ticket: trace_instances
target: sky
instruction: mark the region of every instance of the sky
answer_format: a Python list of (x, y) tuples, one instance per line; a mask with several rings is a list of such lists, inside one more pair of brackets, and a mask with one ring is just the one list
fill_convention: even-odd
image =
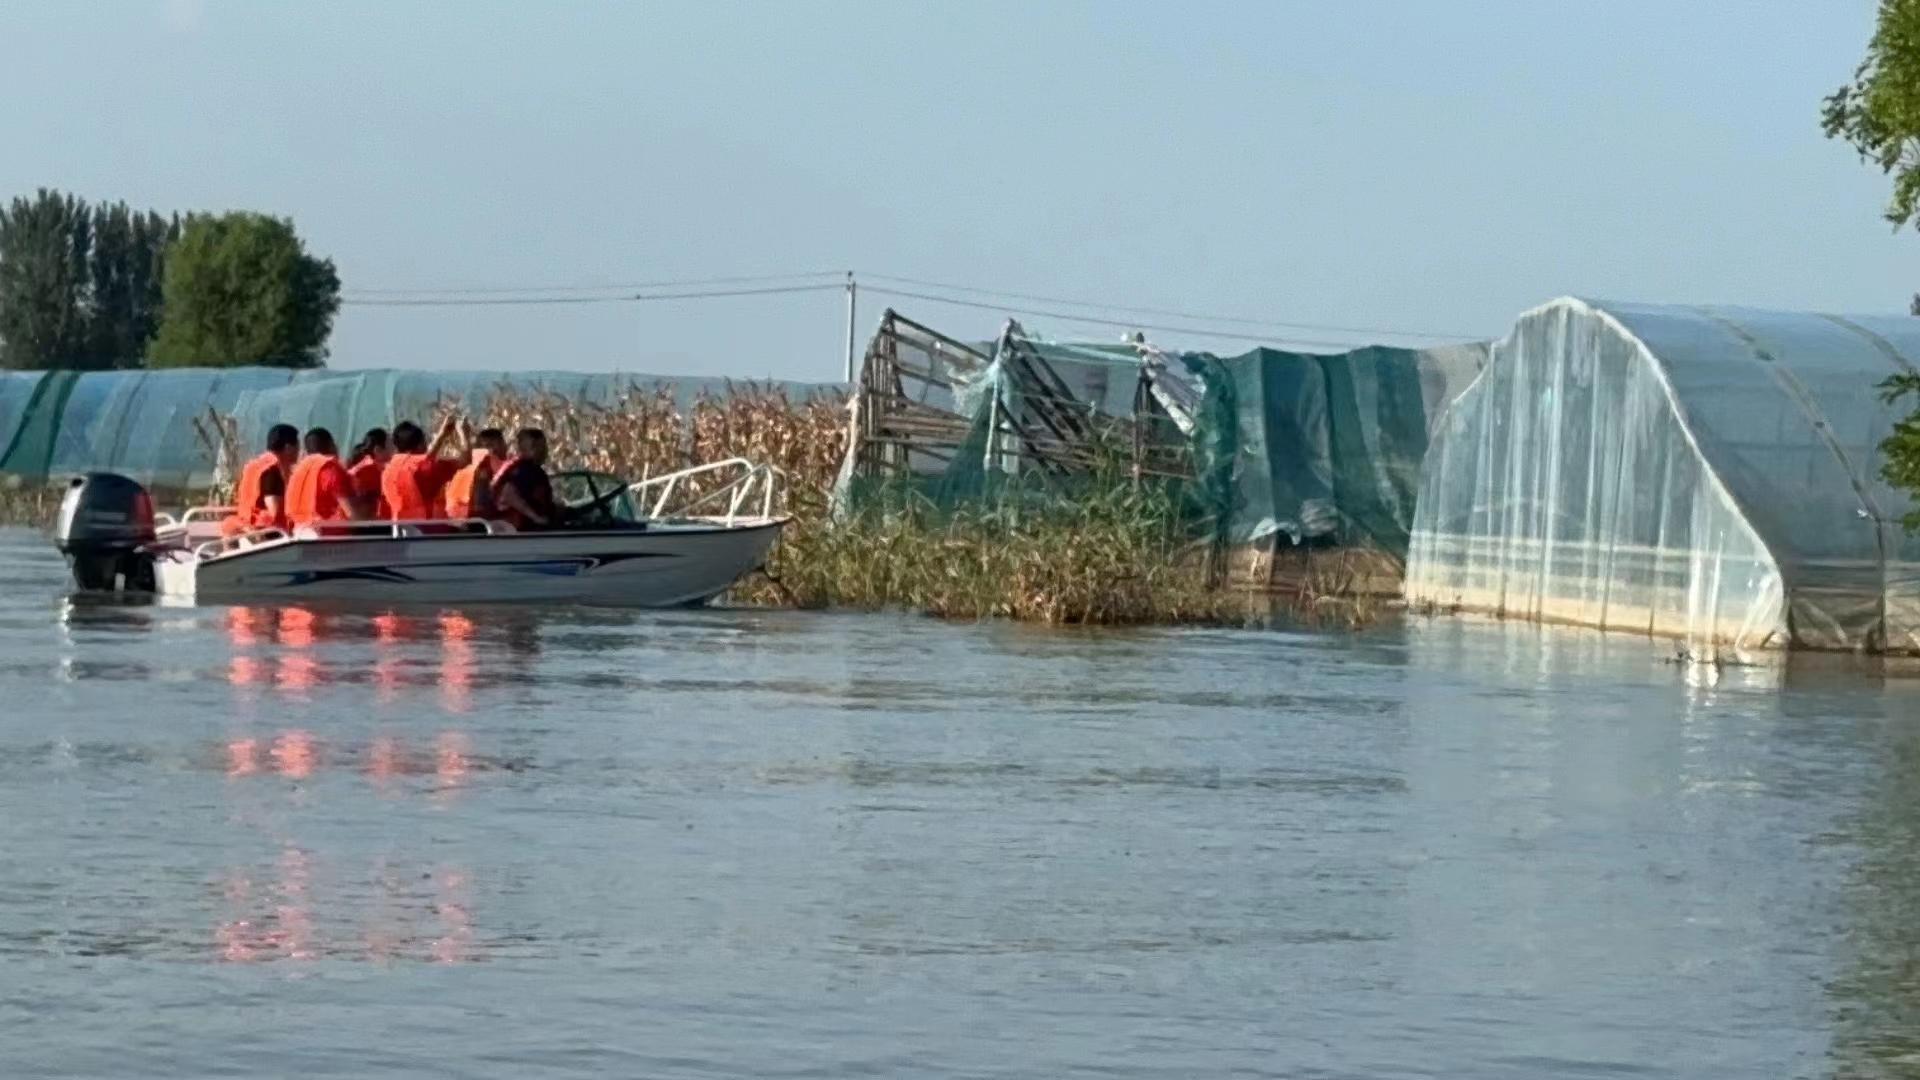
[[(1883, 221), (1887, 181), (1818, 129), (1819, 101), (1852, 73), (1872, 28), (1873, 0), (1262, 0), (1016, 0), (607, 0), (323, 2), (231, 0), (9, 0), (0, 11), (0, 197), (48, 187), (165, 210), (253, 209), (291, 218), (313, 252), (334, 259), (350, 300), (426, 299), (420, 290), (566, 288), (571, 296), (680, 293), (833, 282), (833, 277), (638, 290), (642, 284), (856, 272), (862, 343), (886, 306), (957, 336), (990, 336), (1011, 307), (1030, 330), (1055, 339), (1116, 340), (1125, 327), (1060, 319), (1073, 313), (1145, 325), (1156, 342), (1234, 354), (1259, 342), (1306, 347), (1500, 336), (1521, 311), (1558, 296), (1854, 312), (1903, 311), (1920, 284), (1920, 237)], [(847, 323), (845, 291), (841, 290), (616, 303), (342, 308), (331, 343), (331, 366), (586, 370), (830, 380), (842, 373)], [(877, 293), (879, 287), (987, 302), (992, 310)], [(1048, 303), (957, 293), (951, 286), (1050, 298)]]

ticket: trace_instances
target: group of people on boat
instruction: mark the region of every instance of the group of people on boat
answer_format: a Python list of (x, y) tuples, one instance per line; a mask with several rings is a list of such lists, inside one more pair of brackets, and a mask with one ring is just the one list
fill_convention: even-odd
[(233, 511), (222, 523), (222, 533), (230, 536), (266, 528), (322, 527), (331, 522), (392, 520), (411, 521), (487, 519), (506, 522), (521, 531), (553, 528), (559, 517), (547, 471), (548, 445), (543, 431), (526, 427), (517, 432), (511, 447), (500, 429), (474, 431), (466, 419), (449, 416), (431, 439), (412, 421), (370, 430), (343, 461), (331, 431), (314, 426), (303, 434), (291, 424), (276, 424), (268, 432), (265, 451), (244, 463), (237, 480)]

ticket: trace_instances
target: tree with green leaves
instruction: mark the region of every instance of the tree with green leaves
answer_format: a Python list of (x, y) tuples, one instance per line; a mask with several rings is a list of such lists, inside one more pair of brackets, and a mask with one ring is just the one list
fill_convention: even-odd
[(88, 261), (92, 223), (86, 203), (70, 195), (42, 188), (31, 198), (16, 198), (0, 212), (0, 368), (21, 369), (86, 367), (89, 330), (86, 308), (89, 280)]
[(140, 366), (158, 325), (161, 271), (167, 247), (178, 232), (178, 220), (133, 211), (125, 203), (93, 205), (73, 196), (42, 188), (33, 198), (18, 198), (0, 211), (0, 369), (108, 369)]
[(340, 282), (332, 261), (310, 256), (288, 220), (246, 211), (217, 215), (189, 214), (165, 260), (160, 326), (147, 360), (153, 367), (266, 365), (304, 368), (321, 366), (327, 354), (326, 344), (339, 303)]
[[(1824, 100), (1822, 124), (1828, 137), (1843, 140), (1892, 179), (1892, 191), (1884, 215), (1896, 230), (1920, 224), (1920, 0), (1881, 0), (1874, 33), (1852, 80)], [(1920, 412), (1901, 420), (1881, 445), (1883, 478), (1890, 484), (1920, 497)], [(1920, 398), (1920, 375), (1902, 372), (1878, 384), (1884, 400), (1893, 404), (1911, 395)], [(1903, 520), (1909, 530), (1920, 530), (1920, 510), (1912, 511)], [(1915, 295), (1909, 312), (1920, 317), (1920, 295)]]
[(1884, 215), (1898, 229), (1914, 224), (1920, 211), (1920, 0), (1881, 0), (1875, 32), (1868, 44), (1866, 57), (1855, 71), (1853, 79), (1824, 100), (1822, 125), (1829, 138), (1841, 138), (1893, 180), (1893, 190)]
[(88, 265), (89, 276), (87, 367), (97, 369), (140, 367), (159, 327), (165, 255), (180, 229), (179, 218), (165, 218), (156, 213), (141, 214), (122, 203), (95, 208)]

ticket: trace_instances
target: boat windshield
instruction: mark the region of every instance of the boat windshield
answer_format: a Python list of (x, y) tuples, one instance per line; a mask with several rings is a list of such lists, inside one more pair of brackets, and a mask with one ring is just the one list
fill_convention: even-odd
[(624, 480), (609, 474), (585, 470), (556, 472), (551, 478), (555, 498), (565, 510), (566, 524), (577, 527), (604, 527), (609, 525), (634, 523), (641, 520), (639, 512)]

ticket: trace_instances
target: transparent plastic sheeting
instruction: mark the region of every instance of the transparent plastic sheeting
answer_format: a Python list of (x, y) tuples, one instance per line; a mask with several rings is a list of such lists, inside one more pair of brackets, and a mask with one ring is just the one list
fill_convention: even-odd
[(1920, 360), (1920, 319), (1607, 304), (1561, 299), (1526, 314), (1494, 351), (1485, 372), (1450, 406), (1428, 455), (1415, 516), (1407, 578), (1408, 600), (1544, 620), (1641, 631), (1683, 640), (1698, 655), (1792, 645), (1823, 649), (1920, 650), (1920, 543), (1898, 524), (1911, 504), (1881, 479), (1879, 445), (1901, 412), (1881, 400), (1875, 384)]
[[(701, 392), (722, 393), (724, 379), (619, 374), (292, 370), (273, 367), (102, 372), (0, 372), (0, 472), (34, 482), (96, 470), (117, 471), (150, 485), (180, 489), (211, 483), (215, 456), (195, 432), (194, 421), (214, 412), (235, 417), (243, 449), (263, 444), (267, 427), (280, 422), (329, 428), (344, 445), (368, 429), (409, 418), (425, 423), (436, 400), (455, 396), (477, 410), (495, 390), (547, 391), (580, 401), (610, 402), (626, 387), (667, 387), (684, 407)], [(797, 398), (822, 388), (811, 384), (775, 383)]]

